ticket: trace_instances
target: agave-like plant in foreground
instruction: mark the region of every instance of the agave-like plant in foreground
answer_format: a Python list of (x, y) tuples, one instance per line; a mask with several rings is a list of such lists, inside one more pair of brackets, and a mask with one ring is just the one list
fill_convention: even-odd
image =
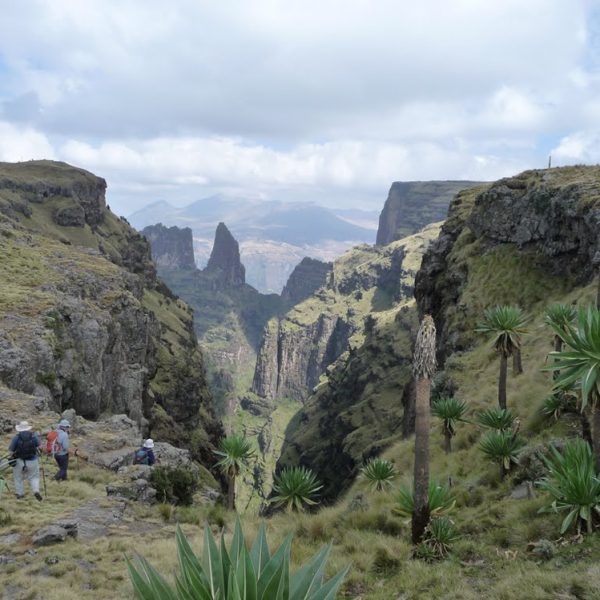
[(561, 526), (561, 534), (565, 533), (569, 528), (575, 525), (579, 534), (583, 530), (591, 533), (595, 523), (600, 522), (600, 480), (595, 473), (594, 457), (588, 443), (581, 439), (577, 439), (565, 445), (562, 453), (551, 445), (548, 457), (541, 456), (548, 469), (548, 476), (537, 482), (538, 486), (552, 495), (553, 501), (550, 506), (541, 508), (539, 512), (567, 512)]
[(273, 485), (273, 489), (276, 493), (270, 500), (276, 507), (285, 506), (288, 511), (294, 510), (299, 511), (303, 511), (306, 505), (316, 505), (318, 502), (316, 498), (320, 489), (323, 487), (318, 480), (315, 474), (310, 469), (301, 466), (284, 468), (279, 474), (275, 475), (275, 479)]
[(379, 491), (390, 488), (393, 480), (397, 474), (394, 465), (388, 460), (376, 457), (367, 461), (360, 471), (363, 478), (367, 480), (372, 490)]
[(442, 429), (444, 436), (444, 449), (446, 453), (451, 453), (451, 443), (454, 436), (456, 423), (464, 420), (464, 416), (467, 410), (467, 404), (463, 401), (457, 399), (453, 397), (442, 397), (432, 403), (432, 414), (442, 420)]
[(324, 546), (292, 576), (289, 571), (292, 534), (287, 537), (278, 549), (271, 555), (267, 543), (264, 525), (260, 527), (255, 541), (250, 550), (247, 549), (240, 523), (238, 518), (229, 552), (226, 548), (222, 534), (219, 546), (206, 525), (204, 531), (204, 548), (201, 560), (195, 555), (183, 533), (178, 526), (176, 537), (180, 570), (176, 577), (176, 587), (171, 586), (145, 559), (140, 557), (136, 564), (127, 560), (130, 575), (136, 596), (141, 600), (321, 600), (333, 600), (337, 593), (349, 568), (344, 569), (327, 581), (324, 580), (324, 570), (332, 545)]

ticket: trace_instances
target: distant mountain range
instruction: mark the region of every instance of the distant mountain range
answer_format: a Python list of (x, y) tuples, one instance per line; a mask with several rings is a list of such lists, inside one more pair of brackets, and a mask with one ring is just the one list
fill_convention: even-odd
[(365, 211), (357, 209), (331, 209), (311, 203), (267, 201), (221, 195), (215, 195), (195, 202), (184, 207), (175, 207), (164, 201), (158, 201), (130, 215), (128, 219), (133, 226), (140, 230), (147, 226), (161, 223), (166, 226), (190, 227), (193, 231), (195, 260), (199, 268), (205, 267), (210, 255), (214, 232), (219, 222), (224, 222), (239, 242), (242, 261), (246, 268), (246, 278), (248, 283), (263, 293), (280, 292), (295, 266), (306, 256), (327, 261), (332, 260), (349, 248), (360, 243), (374, 243), (380, 211)]

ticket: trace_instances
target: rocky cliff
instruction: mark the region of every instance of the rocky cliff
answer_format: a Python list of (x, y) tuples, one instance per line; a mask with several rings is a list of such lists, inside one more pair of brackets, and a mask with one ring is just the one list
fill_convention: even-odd
[(478, 185), (478, 183), (469, 181), (426, 181), (422, 182), (393, 182), (383, 209), (380, 216), (376, 242), (379, 245), (385, 245), (414, 233), (430, 223), (442, 221), (446, 216), (449, 204), (455, 194), (461, 190)]
[(255, 369), (252, 391), (259, 396), (270, 399), (285, 397), (300, 401), (305, 401), (314, 386), (319, 383), (328, 366), (350, 347), (352, 338), (354, 345), (362, 342), (363, 322), (369, 313), (384, 311), (412, 298), (414, 278), (426, 245), (437, 235), (438, 227), (433, 226), (420, 233), (384, 247), (360, 246), (348, 252), (335, 262), (326, 283), (309, 298), (294, 306), (284, 317), (270, 321), (265, 330)]
[(293, 270), (282, 291), (281, 296), (283, 300), (291, 305), (297, 304), (309, 297), (319, 288), (327, 283), (327, 279), (332, 270), (333, 264), (330, 262), (324, 262), (306, 256)]
[(193, 269), (196, 267), (194, 258), (192, 230), (190, 228), (166, 227), (159, 223), (145, 228), (142, 233), (149, 242), (152, 249), (152, 256), (155, 263), (159, 268), (180, 269)]
[(180, 442), (194, 432), (198, 455), (210, 464), (214, 461), (210, 447), (220, 433), (205, 379), (202, 358), (197, 346), (189, 307), (175, 298), (157, 278), (148, 243), (123, 220), (118, 218), (105, 206), (105, 181), (83, 170), (50, 161), (33, 161), (26, 163), (0, 163), (0, 296), (0, 381), (11, 388), (44, 397), (50, 410), (73, 409), (91, 420), (113, 412), (126, 413), (155, 436)]
[(230, 287), (243, 286), (245, 283), (245, 269), (241, 262), (240, 258), (239, 245), (228, 229), (225, 224), (221, 222), (217, 225), (212, 251), (207, 265), (205, 271), (216, 275), (215, 281), (222, 287)]
[(565, 289), (591, 281), (600, 251), (598, 232), (600, 221), (600, 167), (566, 167), (544, 170), (527, 171), (515, 177), (503, 179), (489, 185), (461, 192), (452, 203), (447, 221), (442, 228), (439, 238), (426, 253), (416, 283), (416, 296), (420, 311), (432, 314), (436, 321), (441, 356), (470, 347), (474, 340), (473, 327), (485, 307), (506, 302), (526, 307)]
[[(244, 283), (244, 267), (240, 262), (238, 244), (222, 222), (216, 229), (214, 246), (209, 264), (205, 269), (181, 269), (171, 265), (182, 261), (176, 258), (168, 263), (161, 260), (163, 247), (158, 236), (149, 236), (153, 255), (157, 260), (159, 274), (170, 287), (195, 309), (195, 330), (207, 357), (207, 365), (211, 388), (219, 411), (224, 415), (229, 415), (236, 409), (239, 399), (249, 388), (262, 332), (269, 319), (281, 309), (281, 298), (276, 295), (263, 295), (252, 287)], [(192, 236), (173, 226), (171, 235), (181, 242), (179, 257), (188, 256), (193, 250)], [(152, 232), (155, 228), (146, 228), (143, 233)]]
[(379, 313), (368, 321), (364, 343), (347, 351), (328, 370), (328, 377), (314, 392), (288, 426), (277, 467), (277, 471), (286, 466), (303, 465), (315, 471), (324, 485), (321, 496), (325, 502), (333, 500), (351, 484), (353, 475), (364, 460), (379, 454), (383, 449), (401, 438), (409, 385), (411, 380), (412, 338), (416, 330), (416, 311), (414, 305)]

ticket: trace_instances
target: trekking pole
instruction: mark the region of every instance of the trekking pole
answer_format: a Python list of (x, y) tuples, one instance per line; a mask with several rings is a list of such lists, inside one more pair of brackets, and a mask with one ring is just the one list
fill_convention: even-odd
[(41, 459), (40, 461), (39, 461), (42, 473), (43, 484), (44, 488), (44, 495), (47, 499), (47, 488), (46, 483), (45, 470), (43, 466)]

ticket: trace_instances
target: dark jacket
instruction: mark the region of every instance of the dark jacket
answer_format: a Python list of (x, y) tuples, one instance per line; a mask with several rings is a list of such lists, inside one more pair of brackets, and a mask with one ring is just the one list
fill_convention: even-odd
[(21, 457), (27, 460), (33, 460), (37, 459), (37, 450), (40, 444), (38, 436), (30, 431), (24, 431), (16, 434), (11, 441), (9, 445), (9, 451), (15, 455), (19, 445), (19, 439), (21, 444), (26, 443), (31, 450), (27, 456)]

